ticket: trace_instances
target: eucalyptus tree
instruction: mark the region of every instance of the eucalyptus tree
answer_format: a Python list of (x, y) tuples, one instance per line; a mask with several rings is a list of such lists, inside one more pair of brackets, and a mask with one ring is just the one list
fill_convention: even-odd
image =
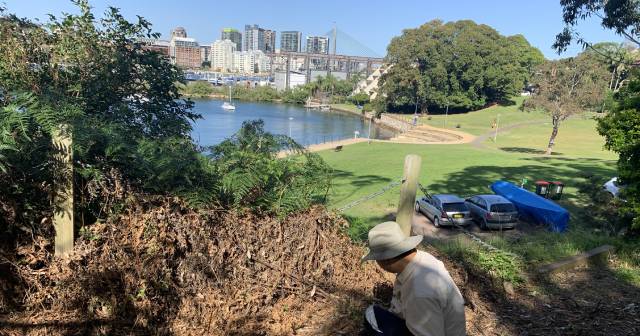
[(527, 106), (542, 109), (550, 115), (552, 124), (552, 129), (546, 150), (547, 155), (551, 154), (562, 122), (574, 115), (583, 113), (586, 109), (595, 108), (603, 101), (606, 91), (607, 73), (596, 61), (583, 54), (578, 57), (552, 61), (546, 61), (538, 67), (532, 79), (535, 91), (531, 98), (526, 101)]

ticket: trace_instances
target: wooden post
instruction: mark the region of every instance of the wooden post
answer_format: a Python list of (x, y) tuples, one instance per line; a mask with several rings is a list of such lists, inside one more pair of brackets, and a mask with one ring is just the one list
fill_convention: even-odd
[(56, 234), (55, 241), (55, 257), (63, 257), (73, 250), (74, 235), (73, 173), (72, 142), (70, 131), (66, 126), (62, 126), (60, 130), (52, 135), (53, 147), (57, 151), (54, 155), (55, 168), (54, 177), (54, 195), (53, 199), (54, 211), (54, 215), (53, 222)]
[(401, 186), (399, 203), (396, 217), (396, 221), (400, 226), (406, 236), (410, 235), (412, 224), (412, 220), (414, 213), (414, 206), (416, 195), (419, 178), (421, 163), (421, 157), (414, 154), (409, 154), (405, 158), (403, 178), (404, 182)]

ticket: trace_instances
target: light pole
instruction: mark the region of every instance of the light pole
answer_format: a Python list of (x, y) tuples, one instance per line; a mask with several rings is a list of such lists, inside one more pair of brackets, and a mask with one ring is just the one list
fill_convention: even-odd
[(448, 115), (448, 102), (447, 100), (446, 106), (446, 110), (444, 122), (444, 128), (446, 128)]
[(494, 138), (494, 143), (498, 142), (497, 141), (498, 131), (499, 126), (499, 122), (500, 114), (498, 114), (497, 117), (496, 122), (496, 126)]
[(293, 117), (289, 117), (289, 136), (291, 139), (292, 135), (292, 122), (294, 118)]
[(369, 123), (368, 136), (368, 144), (372, 143), (371, 142), (371, 126), (373, 117), (372, 115), (369, 119)]

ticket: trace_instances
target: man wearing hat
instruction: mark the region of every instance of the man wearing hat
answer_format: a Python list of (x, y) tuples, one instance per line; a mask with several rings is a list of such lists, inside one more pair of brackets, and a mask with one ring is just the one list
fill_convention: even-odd
[(368, 328), (373, 335), (457, 336), (466, 334), (465, 323), (464, 300), (453, 280), (441, 261), (426, 252), (416, 250), (424, 236), (405, 236), (397, 222), (385, 222), (375, 226), (368, 232), (369, 252), (362, 261), (375, 260), (382, 269), (396, 274), (390, 312), (378, 306), (369, 306), (365, 314)]

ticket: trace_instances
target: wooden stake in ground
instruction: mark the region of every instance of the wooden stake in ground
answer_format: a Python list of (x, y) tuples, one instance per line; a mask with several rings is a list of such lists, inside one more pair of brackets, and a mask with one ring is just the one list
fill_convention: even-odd
[(410, 235), (412, 220), (414, 213), (414, 207), (421, 165), (421, 157), (414, 154), (410, 154), (405, 157), (403, 180), (404, 181), (401, 186), (399, 203), (396, 217), (396, 221), (400, 226), (406, 236)]
[(54, 206), (54, 215), (53, 222), (56, 234), (55, 241), (55, 257), (65, 257), (73, 248), (74, 236), (74, 228), (73, 179), (72, 143), (71, 134), (67, 127), (62, 126), (60, 130), (52, 135), (53, 146), (56, 151), (54, 155), (54, 167), (55, 171), (54, 192), (53, 202)]

